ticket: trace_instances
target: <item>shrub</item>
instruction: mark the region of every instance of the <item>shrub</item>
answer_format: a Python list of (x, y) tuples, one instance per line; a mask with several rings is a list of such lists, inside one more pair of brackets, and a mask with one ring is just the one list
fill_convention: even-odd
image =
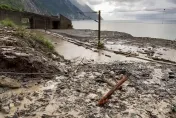
[(14, 11), (19, 11), (23, 12), (25, 10), (23, 8), (17, 9), (5, 4), (1, 4), (0, 7), (0, 9), (2, 9)]
[(104, 47), (104, 43), (100, 43), (102, 42), (98, 43), (98, 49), (103, 49)]
[(14, 33), (15, 35), (20, 37), (23, 38), (30, 40), (34, 40), (39, 43), (43, 44), (45, 46), (50, 50), (53, 51), (54, 49), (54, 47), (52, 43), (42, 35), (37, 33), (32, 33), (28, 31), (24, 28), (22, 27), (18, 27), (16, 32)]
[(44, 45), (49, 49), (52, 51), (54, 50), (54, 47), (52, 43), (42, 35), (37, 33), (32, 33), (25, 29), (25, 27), (21, 26), (17, 26), (14, 22), (9, 19), (6, 19), (0, 22), (3, 26), (9, 27), (11, 27), (17, 30), (14, 32), (14, 35), (18, 36), (22, 38), (24, 38), (30, 40), (35, 40), (35, 41)]
[(53, 45), (48, 39), (44, 38), (44, 36), (36, 33), (31, 33), (31, 38), (35, 40), (40, 43), (41, 43), (47, 47), (49, 49), (53, 51), (54, 50), (54, 46)]
[(6, 20), (2, 20), (0, 23), (4, 26), (9, 27), (16, 28), (16, 24), (12, 21), (9, 19), (4, 19)]

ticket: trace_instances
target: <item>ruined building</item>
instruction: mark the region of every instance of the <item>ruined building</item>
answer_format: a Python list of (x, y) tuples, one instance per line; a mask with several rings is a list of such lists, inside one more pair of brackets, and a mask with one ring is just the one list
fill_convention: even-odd
[(72, 28), (72, 24), (71, 20), (62, 15), (58, 16), (50, 16), (37, 14), (23, 11), (24, 12), (10, 10), (0, 9), (0, 20), (8, 19), (6, 18), (13, 20), (16, 24), (23, 25), (21, 24), (26, 24), (30, 27), (28, 28), (35, 29), (70, 29)]

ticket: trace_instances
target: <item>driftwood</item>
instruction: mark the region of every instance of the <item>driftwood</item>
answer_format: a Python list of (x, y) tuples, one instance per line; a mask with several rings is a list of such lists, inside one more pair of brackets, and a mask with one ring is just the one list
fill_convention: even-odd
[(115, 91), (121, 88), (121, 85), (127, 80), (127, 76), (125, 75), (124, 75), (120, 78), (123, 78), (108, 92), (104, 97), (103, 96), (101, 100), (100, 98), (100, 102), (99, 100), (98, 104), (100, 106), (104, 105)]

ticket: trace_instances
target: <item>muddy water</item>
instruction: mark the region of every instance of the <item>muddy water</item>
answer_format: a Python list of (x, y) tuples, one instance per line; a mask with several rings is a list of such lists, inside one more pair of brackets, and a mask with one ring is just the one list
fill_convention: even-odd
[(61, 40), (59, 40), (57, 41), (56, 50), (57, 52), (62, 55), (67, 59), (71, 60), (78, 57), (81, 58), (87, 59), (88, 60), (92, 60), (96, 62), (104, 62), (121, 61), (139, 61), (139, 59), (132, 58), (128, 58), (125, 56), (120, 55), (116, 55), (116, 54), (101, 50), (91, 49), (93, 50), (87, 49), (83, 48), (85, 47), (78, 46), (74, 44)]
[[(145, 58), (147, 58), (147, 56), (148, 55), (144, 54), (145, 51), (149, 51), (149, 48), (151, 48), (154, 52), (154, 53), (153, 57), (157, 57), (168, 60), (175, 62), (176, 62), (176, 51), (175, 49), (163, 48), (158, 47), (154, 49), (151, 47), (142, 47), (143, 48), (136, 46), (131, 46), (122, 44), (125, 42), (113, 42), (107, 41), (105, 45), (106, 47), (106, 48), (117, 51), (129, 52), (133, 53), (137, 53), (140, 57)], [(142, 51), (143, 53), (141, 53)]]
[(48, 35), (44, 34), (46, 37), (52, 40), (55, 46), (56, 51), (61, 55), (64, 56), (65, 59), (72, 60), (76, 58), (84, 58), (86, 60), (94, 62), (98, 62), (102, 63), (106, 62), (121, 61), (126, 61), (130, 62), (131, 61), (135, 61), (140, 62), (138, 61), (147, 62), (142, 60), (130, 57), (127, 57), (122, 55), (118, 55), (107, 51), (99, 50), (93, 48), (91, 49), (87, 49), (81, 46), (79, 46), (75, 44), (68, 42), (66, 37), (64, 37), (60, 35), (54, 34), (54, 35), (48, 32)]

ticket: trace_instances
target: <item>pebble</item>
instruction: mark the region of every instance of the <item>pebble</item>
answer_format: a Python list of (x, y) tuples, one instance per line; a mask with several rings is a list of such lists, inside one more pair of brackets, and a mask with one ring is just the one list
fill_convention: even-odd
[(21, 102), (19, 101), (15, 101), (14, 106), (16, 107), (21, 105)]
[(113, 76), (114, 76), (115, 72), (114, 71), (110, 71), (110, 75)]
[(1, 109), (2, 112), (6, 114), (9, 114), (10, 112), (10, 108), (7, 106), (3, 106)]
[(169, 75), (170, 80), (171, 79), (175, 78), (175, 76), (173, 75)]

